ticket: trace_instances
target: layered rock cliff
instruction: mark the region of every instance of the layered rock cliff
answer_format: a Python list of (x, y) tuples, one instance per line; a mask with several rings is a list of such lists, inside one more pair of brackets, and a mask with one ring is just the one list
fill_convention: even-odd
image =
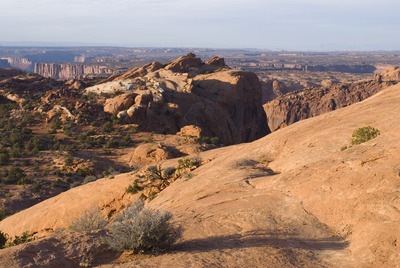
[(263, 105), (267, 118), (269, 128), (274, 131), (299, 121), (335, 110), (363, 100), (395, 83), (391, 81), (384, 82), (378, 79), (371, 81), (365, 81), (353, 83), (346, 83), (336, 84), (326, 87), (317, 88), (313, 87), (300, 91), (295, 91), (278, 97), (274, 100)]
[(114, 74), (114, 70), (110, 69), (105, 66), (93, 65), (89, 65), (69, 63), (35, 63), (34, 72), (42, 76), (60, 80), (64, 80), (84, 77), (88, 75), (97, 75), (108, 76)]

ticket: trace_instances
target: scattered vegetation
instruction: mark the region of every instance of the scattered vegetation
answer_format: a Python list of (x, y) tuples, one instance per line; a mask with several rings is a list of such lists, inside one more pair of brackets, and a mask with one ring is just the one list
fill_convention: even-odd
[(81, 214), (81, 216), (72, 222), (69, 227), (70, 230), (76, 232), (90, 231), (100, 229), (106, 227), (108, 223), (107, 219), (103, 216), (100, 208), (93, 207)]
[(366, 127), (359, 128), (353, 131), (352, 137), (352, 141), (351, 143), (352, 145), (346, 146), (342, 146), (339, 150), (343, 151), (352, 147), (353, 144), (354, 145), (358, 145), (368, 141), (372, 139), (378, 137), (376, 136), (380, 135), (380, 131), (370, 126), (366, 126)]
[(142, 189), (138, 184), (139, 180), (137, 179), (136, 178), (132, 185), (129, 185), (126, 189), (126, 193), (129, 193), (134, 194), (141, 190)]
[(111, 235), (104, 240), (107, 245), (112, 249), (117, 251), (132, 250), (135, 252), (162, 252), (169, 248), (181, 235), (182, 229), (173, 225), (171, 221), (173, 217), (169, 211), (154, 210), (144, 206), (144, 202), (140, 198), (124, 211), (120, 212), (116, 217), (113, 223), (111, 223), (109, 227)]
[(355, 130), (352, 135), (352, 145), (357, 145), (368, 141), (372, 139), (378, 137), (376, 136), (380, 135), (380, 131), (370, 126), (366, 126), (368, 127), (363, 127)]

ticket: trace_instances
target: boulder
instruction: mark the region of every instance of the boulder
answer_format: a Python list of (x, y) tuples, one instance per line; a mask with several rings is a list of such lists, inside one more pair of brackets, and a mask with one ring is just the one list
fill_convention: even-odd
[(202, 133), (203, 132), (201, 128), (197, 126), (193, 125), (188, 125), (183, 127), (179, 130), (181, 131), (177, 133), (177, 135), (186, 136), (190, 136), (199, 138), (203, 136)]
[(135, 103), (135, 97), (138, 95), (135, 93), (124, 93), (126, 94), (119, 95), (113, 98), (109, 99), (106, 100), (104, 107), (104, 111), (110, 113), (114, 115), (116, 115), (121, 111), (126, 110)]
[(210, 59), (210, 60), (206, 62), (207, 65), (211, 65), (219, 67), (226, 67), (224, 58), (221, 58), (217, 56)]
[(189, 53), (185, 56), (183, 56), (172, 62), (167, 66), (166, 65), (165, 69), (170, 70), (174, 72), (177, 72), (184, 73), (189, 71), (191, 67), (197, 67), (201, 65), (202, 63), (201, 59), (196, 57), (196, 55), (192, 53)]

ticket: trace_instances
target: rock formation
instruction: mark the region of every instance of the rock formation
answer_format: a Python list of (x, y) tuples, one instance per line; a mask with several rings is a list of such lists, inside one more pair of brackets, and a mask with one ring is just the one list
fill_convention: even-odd
[(59, 80), (64, 80), (84, 77), (88, 75), (99, 75), (108, 76), (113, 74), (115, 71), (105, 66), (92, 65), (88, 65), (69, 63), (35, 63), (34, 72), (44, 77), (48, 77)]
[(375, 80), (373, 81), (366, 81), (351, 83), (334, 84), (330, 86), (319, 88), (314, 87), (299, 91), (292, 92), (281, 96), (263, 105), (267, 118), (269, 128), (274, 131), (294, 123), (298, 121), (312, 117), (338, 109), (363, 100), (393, 84), (392, 82), (383, 82)]
[(264, 112), (262, 110), (260, 81), (254, 73), (243, 71), (234, 71), (226, 67), (223, 59), (216, 57), (212, 59), (207, 63), (203, 63), (195, 55), (191, 53), (172, 62), (165, 67), (160, 69), (160, 65), (156, 63), (137, 68), (109, 82), (86, 89), (87, 92), (113, 92), (113, 90), (123, 91), (128, 93), (106, 101), (104, 111), (114, 114), (126, 122), (139, 124), (141, 129), (151, 131), (174, 134), (181, 130), (183, 126), (192, 125), (202, 128), (202, 135), (209, 137), (218, 137), (223, 144), (231, 144), (252, 141), (269, 133)]

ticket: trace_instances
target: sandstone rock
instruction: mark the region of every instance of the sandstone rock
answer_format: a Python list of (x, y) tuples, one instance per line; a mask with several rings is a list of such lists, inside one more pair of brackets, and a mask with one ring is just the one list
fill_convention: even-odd
[(203, 132), (201, 128), (197, 126), (193, 125), (187, 125), (189, 126), (185, 126), (179, 130), (181, 131), (177, 133), (177, 135), (186, 136), (190, 136), (199, 138), (202, 137), (202, 132)]
[(196, 55), (192, 53), (189, 53), (185, 56), (183, 56), (172, 62), (167, 66), (166, 65), (165, 69), (170, 70), (174, 72), (179, 72), (183, 73), (189, 71), (191, 67), (197, 67), (201, 65), (202, 63), (201, 59), (196, 57)]
[(324, 88), (309, 88), (305, 90), (292, 92), (281, 96), (272, 101), (263, 105), (267, 118), (269, 128), (274, 131), (294, 123), (298, 121), (312, 117), (338, 109), (363, 100), (385, 88), (393, 84), (392, 83), (373, 80), (374, 81), (364, 81), (352, 83), (334, 84), (332, 86)]
[(168, 159), (172, 157), (172, 153), (171, 150), (164, 146), (160, 144), (152, 143), (147, 143), (149, 144), (144, 144), (137, 147), (131, 157), (130, 161), (130, 165), (133, 166), (139, 163), (143, 164), (146, 163), (150, 163), (162, 161)]
[(117, 115), (120, 111), (127, 110), (130, 106), (134, 104), (135, 100), (135, 97), (138, 95), (135, 93), (124, 93), (126, 94), (122, 94), (110, 99), (107, 99), (104, 106), (104, 111), (112, 114)]
[(46, 120), (47, 122), (51, 122), (54, 118), (58, 118), (63, 122), (65, 122), (70, 119), (74, 121), (75, 117), (68, 109), (68, 108), (60, 106), (61, 105), (55, 105), (51, 110), (47, 112), (47, 116)]
[(226, 67), (224, 58), (221, 58), (216, 56), (216, 57), (211, 58), (210, 60), (206, 62), (206, 64), (211, 65), (213, 65), (219, 67)]
[[(142, 130), (161, 133), (176, 134), (183, 126), (195, 125), (202, 130), (202, 135), (210, 137), (218, 137), (222, 144), (231, 144), (250, 141), (262, 137), (270, 132), (266, 123), (265, 113), (263, 112), (261, 100), (261, 88), (259, 79), (254, 73), (243, 71), (234, 71), (227, 68), (214, 72), (218, 68), (217, 64), (222, 64), (223, 60), (215, 57), (212, 65), (202, 64), (200, 59), (193, 54), (189, 54), (174, 61), (164, 68), (147, 73), (145, 77), (137, 77), (129, 82), (135, 86), (134, 91), (135, 97), (134, 102), (130, 99), (123, 105), (119, 106), (124, 95), (107, 101), (104, 110), (114, 114), (126, 110), (128, 117), (124, 117), (124, 122), (139, 124)], [(190, 74), (175, 72), (187, 65), (194, 67)], [(127, 80), (119, 80), (123, 85)], [(99, 89), (103, 85), (96, 85)], [(204, 74), (209, 69), (210, 73)], [(126, 114), (121, 112), (121, 117)]]
[(396, 67), (393, 67), (388, 69), (381, 74), (381, 79), (384, 81), (400, 81), (400, 68)]
[(161, 63), (157, 62), (152, 62), (152, 63), (145, 65), (144, 66), (135, 68), (121, 75), (112, 78), (114, 79), (111, 80), (115, 81), (122, 80), (120, 79), (134, 78), (147, 75), (148, 73), (153, 72), (163, 67), (163, 66)]

